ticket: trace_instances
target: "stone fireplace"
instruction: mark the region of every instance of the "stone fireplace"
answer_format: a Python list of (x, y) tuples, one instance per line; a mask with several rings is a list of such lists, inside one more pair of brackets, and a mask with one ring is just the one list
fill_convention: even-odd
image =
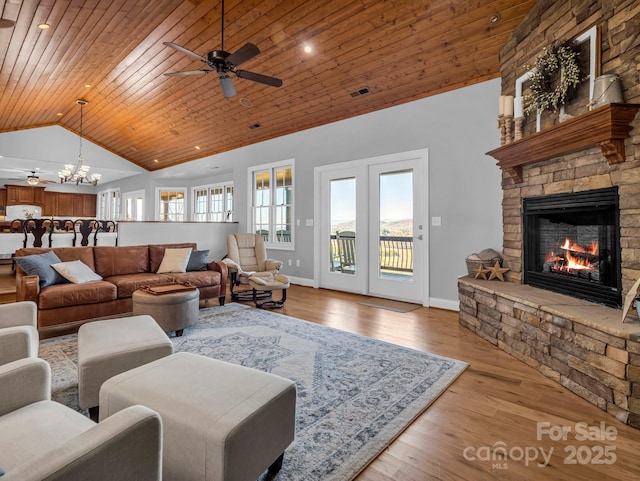
[(523, 263), (524, 283), (536, 287), (607, 305), (616, 308), (621, 306), (622, 299), (620, 257), (618, 191), (617, 187), (573, 193), (564, 193), (523, 199)]
[[(502, 95), (514, 95), (515, 80), (525, 74), (525, 66), (533, 63), (542, 46), (576, 37), (598, 24), (601, 73), (620, 75), (625, 104), (605, 104), (589, 111), (584, 101), (571, 118), (560, 123), (558, 115), (549, 114), (540, 131), (525, 128), (525, 137), (487, 152), (496, 159), (502, 172), (503, 256), (507, 282), (488, 281), (464, 277), (459, 280), (460, 323), (480, 336), (625, 423), (640, 429), (640, 322), (634, 310), (623, 323), (621, 306), (640, 274), (640, 114), (640, 69), (640, 38), (636, 34), (639, 14), (632, 12), (629, 1), (615, 0), (604, 6), (600, 2), (571, 0), (565, 2), (539, 1), (501, 50)], [(529, 127), (536, 119), (526, 118)]]

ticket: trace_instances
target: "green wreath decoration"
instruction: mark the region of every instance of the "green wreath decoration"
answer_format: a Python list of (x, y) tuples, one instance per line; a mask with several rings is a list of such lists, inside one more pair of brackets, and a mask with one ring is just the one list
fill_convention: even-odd
[[(544, 47), (542, 52), (537, 58), (535, 65), (527, 68), (532, 71), (530, 91), (527, 95), (523, 96), (523, 104), (525, 113), (547, 110), (557, 111), (559, 106), (564, 105), (570, 99), (581, 79), (581, 69), (578, 61), (579, 53), (573, 41), (549, 48)], [(560, 81), (553, 87), (552, 82), (558, 71), (560, 75)]]

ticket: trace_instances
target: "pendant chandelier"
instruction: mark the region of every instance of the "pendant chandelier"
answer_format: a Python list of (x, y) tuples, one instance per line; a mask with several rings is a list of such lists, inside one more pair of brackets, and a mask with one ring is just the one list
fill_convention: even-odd
[(83, 165), (84, 159), (82, 155), (83, 113), (83, 107), (88, 103), (85, 99), (80, 99), (75, 101), (80, 107), (80, 117), (79, 154), (75, 164), (65, 164), (64, 169), (58, 172), (58, 175), (61, 183), (73, 182), (77, 185), (84, 183), (89, 183), (96, 186), (101, 178), (101, 174), (94, 173), (89, 176), (89, 171), (90, 167)]

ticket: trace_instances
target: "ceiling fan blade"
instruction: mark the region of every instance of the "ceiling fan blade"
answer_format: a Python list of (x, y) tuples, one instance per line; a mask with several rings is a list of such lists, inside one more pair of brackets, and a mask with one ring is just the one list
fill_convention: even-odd
[(283, 85), (283, 81), (280, 79), (252, 72), (243, 70), (238, 70), (234, 72), (238, 77), (250, 80), (271, 86), (276, 87), (280, 87)]
[(206, 58), (199, 55), (185, 48), (171, 42), (164, 42), (163, 44), (185, 54), (198, 59), (205, 63), (208, 63), (208, 60)]
[(176, 72), (166, 73), (163, 75), (172, 77), (176, 76), (180, 76), (195, 75), (199, 74), (208, 73), (212, 71), (213, 70), (208, 70), (202, 69), (200, 70), (196, 70), (186, 71)]
[(220, 81), (223, 92), (224, 98), (232, 97), (236, 95), (236, 91), (233, 85), (232, 80), (226, 73), (220, 73)]
[(260, 51), (257, 46), (251, 43), (247, 43), (226, 58), (226, 63), (231, 64), (237, 66), (249, 60), (254, 57), (260, 53)]

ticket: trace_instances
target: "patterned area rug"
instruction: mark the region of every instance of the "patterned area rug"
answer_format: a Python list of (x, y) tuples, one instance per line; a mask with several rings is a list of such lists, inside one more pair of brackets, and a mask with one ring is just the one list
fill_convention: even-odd
[[(283, 481), (347, 481), (352, 479), (370, 462), (448, 387), (467, 367), (467, 363), (402, 347), (274, 313), (250, 308), (236, 303), (221, 307), (213, 307), (200, 310), (200, 323), (186, 330), (183, 337), (172, 339), (176, 351), (187, 351), (270, 372), (294, 380), (297, 386), (296, 439), (286, 452), (284, 465), (277, 479)], [(51, 363), (53, 374), (53, 398), (77, 410), (76, 335), (42, 341), (40, 355)]]

